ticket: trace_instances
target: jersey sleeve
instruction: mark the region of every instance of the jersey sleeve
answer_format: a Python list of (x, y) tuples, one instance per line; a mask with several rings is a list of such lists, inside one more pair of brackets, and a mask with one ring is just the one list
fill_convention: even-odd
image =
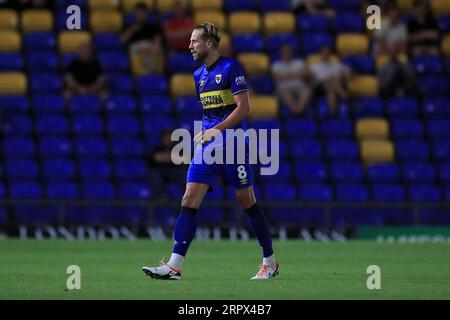
[(228, 76), (230, 85), (230, 89), (233, 95), (238, 93), (242, 91), (246, 91), (248, 90), (248, 86), (246, 80), (244, 70), (241, 64), (235, 61), (231, 64), (228, 72)]

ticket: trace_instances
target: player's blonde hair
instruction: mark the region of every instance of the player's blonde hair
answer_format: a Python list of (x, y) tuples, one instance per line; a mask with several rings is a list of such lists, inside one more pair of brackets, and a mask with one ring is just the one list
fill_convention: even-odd
[(214, 48), (218, 48), (220, 41), (220, 36), (218, 28), (212, 23), (207, 21), (198, 26), (194, 28), (203, 30), (202, 38), (206, 40), (210, 39), (212, 41)]

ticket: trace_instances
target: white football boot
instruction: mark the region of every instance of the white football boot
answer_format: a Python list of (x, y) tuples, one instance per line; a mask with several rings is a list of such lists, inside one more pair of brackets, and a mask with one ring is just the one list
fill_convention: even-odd
[(142, 267), (143, 272), (148, 276), (155, 279), (166, 280), (181, 280), (181, 270), (178, 270), (161, 261), (161, 265), (158, 267), (148, 267), (146, 266)]
[(257, 274), (249, 280), (265, 280), (270, 279), (276, 277), (279, 273), (279, 265), (277, 261), (274, 265), (265, 264), (261, 265), (259, 270)]

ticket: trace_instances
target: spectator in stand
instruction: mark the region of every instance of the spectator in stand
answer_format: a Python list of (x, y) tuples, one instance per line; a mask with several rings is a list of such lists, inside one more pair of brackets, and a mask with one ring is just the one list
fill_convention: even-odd
[(276, 62), (272, 66), (272, 74), (277, 87), (277, 93), (283, 102), (286, 104), (293, 115), (301, 115), (304, 111), (311, 98), (312, 92), (308, 79), (308, 68), (302, 59), (295, 58), (293, 48), (288, 44), (284, 44), (281, 49), (281, 60)]
[(314, 15), (323, 15), (329, 17), (335, 17), (335, 12), (329, 5), (328, 0), (292, 0), (291, 5), (296, 15), (304, 13), (308, 13)]
[(400, 57), (401, 55), (399, 48), (394, 46), (392, 47), (390, 52), (389, 61), (379, 68), (378, 75), (380, 90), (380, 95), (384, 98), (388, 98), (396, 96), (405, 96), (414, 95), (417, 89), (415, 73), (411, 67), (406, 61), (402, 61)]
[(407, 44), (408, 38), (408, 33), (406, 25), (401, 21), (401, 17), (398, 8), (394, 5), (392, 5), (387, 8), (387, 18), (383, 20), (381, 25), (381, 29), (375, 31), (374, 35), (375, 39), (375, 55), (384, 55), (388, 54), (395, 47), (394, 51), (402, 54), (406, 53)]
[(428, 3), (423, 0), (416, 0), (414, 3), (413, 17), (408, 25), (409, 37), (409, 45), (410, 53), (415, 56), (418, 55), (439, 55), (439, 32), (436, 20), (433, 16)]
[(78, 57), (71, 61), (68, 66), (64, 77), (66, 86), (64, 96), (68, 99), (74, 94), (93, 94), (98, 95), (101, 99), (105, 99), (108, 93), (105, 87), (105, 79), (102, 67), (98, 59), (94, 56), (91, 42), (86, 42), (81, 44), (78, 53)]
[(347, 83), (351, 75), (351, 70), (339, 61), (333, 62), (333, 54), (331, 48), (327, 46), (323, 46), (320, 51), (320, 57), (319, 61), (311, 64), (310, 69), (314, 78), (315, 88), (314, 96), (325, 96), (330, 108), (330, 115), (334, 115), (337, 114), (337, 107), (339, 98), (344, 100), (348, 100)]
[(172, 16), (166, 22), (164, 26), (164, 31), (167, 42), (168, 47), (173, 50), (182, 51), (188, 51), (190, 35), (192, 31), (195, 26), (195, 23), (192, 17), (188, 15), (187, 9), (181, 0), (175, 2), (172, 12)]
[(149, 13), (147, 5), (143, 3), (138, 3), (135, 7), (135, 15), (136, 19), (134, 23), (126, 27), (124, 32), (121, 35), (121, 41), (127, 45), (130, 57), (139, 61), (140, 66), (144, 71), (144, 73), (153, 73), (156, 68), (155, 62), (159, 54), (161, 53), (164, 42), (163, 32), (158, 23), (148, 23), (148, 16)]

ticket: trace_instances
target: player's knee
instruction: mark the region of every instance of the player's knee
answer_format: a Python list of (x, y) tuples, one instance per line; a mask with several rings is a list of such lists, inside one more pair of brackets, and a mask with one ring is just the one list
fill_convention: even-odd
[(191, 208), (198, 209), (199, 205), (199, 202), (197, 198), (193, 194), (189, 193), (185, 193), (182, 199), (181, 204), (182, 207), (187, 207)]
[(245, 209), (246, 209), (252, 206), (255, 202), (255, 200), (251, 195), (242, 193), (242, 194), (237, 193), (237, 200), (240, 205)]

